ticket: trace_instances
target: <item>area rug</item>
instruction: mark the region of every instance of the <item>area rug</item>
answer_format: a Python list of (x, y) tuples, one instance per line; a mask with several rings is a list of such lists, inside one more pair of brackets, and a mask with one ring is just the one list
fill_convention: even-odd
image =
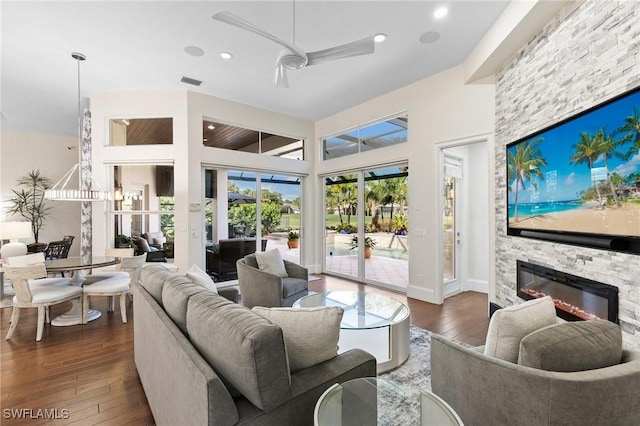
[(310, 274), (309, 273), (308, 280), (310, 282), (322, 279), (323, 278)]
[(431, 390), (430, 372), (430, 350), (431, 332), (414, 326), (410, 326), (410, 355), (407, 361), (399, 367), (389, 372), (380, 374), (379, 378), (386, 380), (397, 386), (398, 392), (392, 387), (381, 390), (379, 387), (379, 392), (384, 393), (386, 397), (378, 399), (378, 425), (393, 426), (399, 425), (410, 426), (421, 424), (420, 413), (421, 408), (420, 395), (422, 391), (426, 392)]
[(430, 350), (431, 332), (414, 326), (410, 326), (410, 355), (406, 362), (397, 368), (387, 373), (380, 374), (380, 378), (397, 381), (423, 391), (431, 391), (430, 370)]

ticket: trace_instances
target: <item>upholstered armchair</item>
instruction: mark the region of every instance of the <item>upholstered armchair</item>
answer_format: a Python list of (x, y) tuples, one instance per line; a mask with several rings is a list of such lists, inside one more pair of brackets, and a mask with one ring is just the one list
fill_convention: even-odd
[(298, 299), (308, 294), (308, 269), (287, 260), (283, 260), (288, 277), (277, 276), (259, 269), (255, 254), (251, 254), (237, 261), (237, 272), (241, 298), (244, 306), (250, 308), (254, 306), (273, 307), (290, 307)]
[(166, 257), (164, 251), (155, 247), (151, 247), (146, 239), (141, 237), (132, 237), (132, 242), (136, 245), (137, 249), (137, 254), (147, 253), (146, 262), (166, 262)]

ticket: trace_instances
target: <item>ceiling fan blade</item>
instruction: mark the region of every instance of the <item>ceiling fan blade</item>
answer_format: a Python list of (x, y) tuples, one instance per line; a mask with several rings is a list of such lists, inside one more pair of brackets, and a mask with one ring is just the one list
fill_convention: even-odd
[(277, 87), (283, 88), (287, 88), (289, 87), (287, 75), (287, 71), (280, 61), (279, 61), (277, 65), (276, 66), (275, 73), (274, 82)]
[(355, 56), (370, 54), (374, 53), (375, 47), (374, 36), (369, 37), (342, 45), (314, 52), (307, 53), (308, 61), (307, 66), (311, 65), (315, 65), (339, 59)]
[(247, 21), (229, 11), (221, 11), (212, 16), (213, 19), (254, 33), (270, 40), (289, 49), (293, 52), (304, 57), (305, 53), (299, 49), (262, 29)]

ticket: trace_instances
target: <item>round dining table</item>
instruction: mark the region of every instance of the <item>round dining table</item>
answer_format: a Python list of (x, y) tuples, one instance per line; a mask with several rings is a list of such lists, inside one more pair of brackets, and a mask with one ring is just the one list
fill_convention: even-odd
[[(55, 273), (72, 272), (71, 284), (77, 286), (82, 286), (85, 276), (84, 271), (107, 266), (115, 265), (120, 263), (120, 258), (114, 257), (80, 256), (60, 259), (45, 260), (45, 266), (48, 273)], [(68, 311), (52, 320), (51, 324), (55, 326), (66, 326), (82, 324), (82, 315), (81, 306), (78, 300), (71, 300), (72, 308)], [(101, 312), (97, 310), (88, 309), (87, 322), (100, 318)]]

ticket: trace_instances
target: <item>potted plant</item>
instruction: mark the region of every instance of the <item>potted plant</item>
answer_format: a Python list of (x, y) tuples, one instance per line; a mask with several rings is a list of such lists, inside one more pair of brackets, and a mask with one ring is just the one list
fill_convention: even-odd
[(17, 183), (20, 187), (19, 189), (12, 189), (13, 196), (8, 200), (9, 204), (8, 213), (13, 214), (18, 214), (30, 222), (35, 241), (34, 243), (28, 245), (29, 252), (36, 252), (43, 251), (47, 244), (39, 243), (39, 233), (50, 213), (51, 207), (46, 205), (44, 195), (46, 190), (50, 188), (50, 180), (42, 175), (39, 170), (33, 170), (25, 176), (18, 178)]
[[(364, 245), (365, 246), (364, 251), (364, 255), (365, 259), (371, 258), (372, 250), (376, 245), (377, 244), (375, 240), (368, 236), (365, 236)], [(351, 249), (354, 249), (358, 247), (358, 238), (357, 236), (353, 236), (350, 243), (351, 247)]]
[(287, 244), (290, 249), (299, 247), (299, 235), (297, 231), (293, 230), (292, 230), (287, 233), (288, 240)]
[(115, 247), (118, 248), (129, 248), (133, 247), (132, 238), (126, 235), (120, 234), (115, 236)]

